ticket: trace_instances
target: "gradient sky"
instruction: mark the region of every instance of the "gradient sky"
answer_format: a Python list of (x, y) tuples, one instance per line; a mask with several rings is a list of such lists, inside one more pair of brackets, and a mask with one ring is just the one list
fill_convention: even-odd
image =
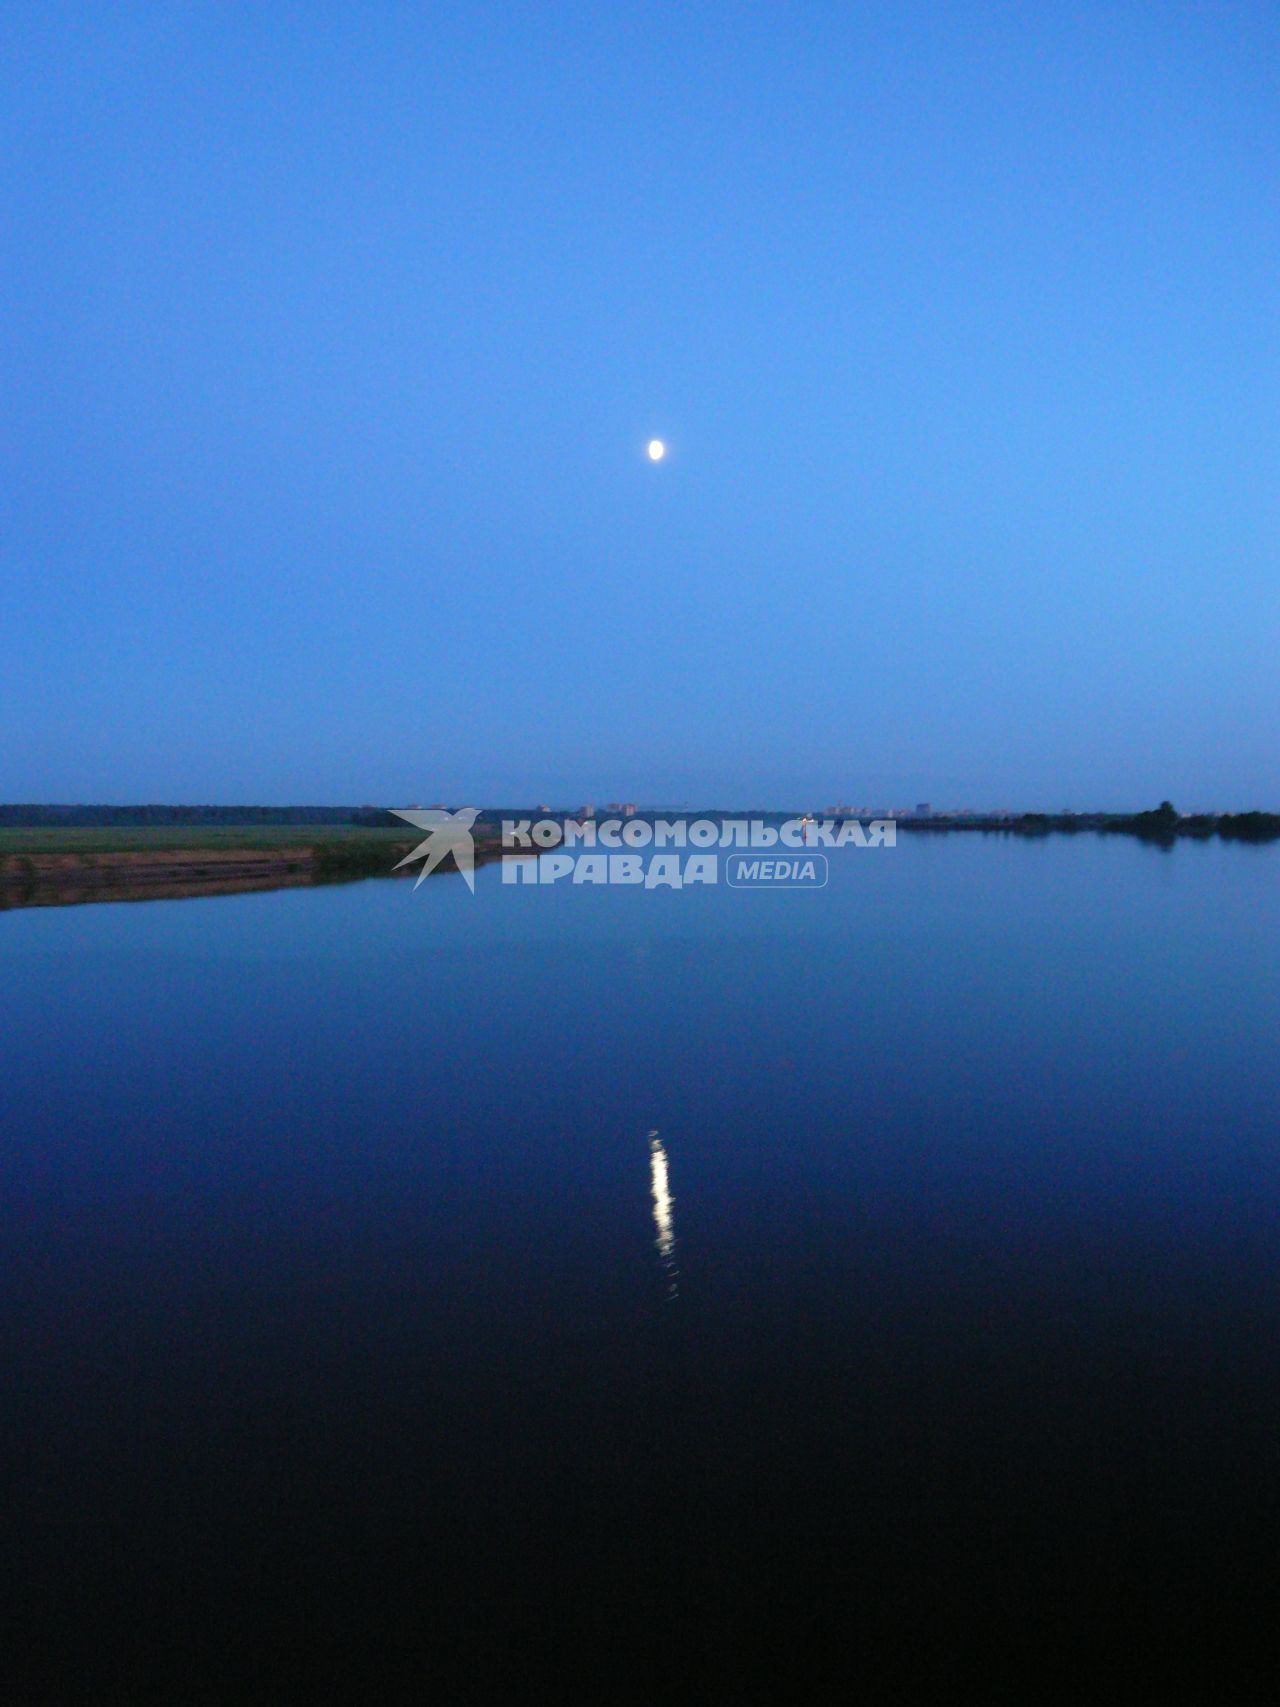
[[(1267, 4), (597, 4), (6, 6), (0, 16), (5, 264), (0, 291), (4, 478), (0, 534), (0, 799), (39, 801), (579, 801), (1107, 806), (1280, 807), (1280, 9)], [(655, 433), (672, 447), (658, 468), (643, 453)]]

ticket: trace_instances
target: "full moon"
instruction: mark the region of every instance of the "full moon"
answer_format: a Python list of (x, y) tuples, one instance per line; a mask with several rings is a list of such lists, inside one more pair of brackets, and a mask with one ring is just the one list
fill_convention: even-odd
[(647, 448), (647, 454), (650, 460), (656, 463), (662, 460), (666, 453), (666, 447), (663, 441), (655, 438), (649, 441)]

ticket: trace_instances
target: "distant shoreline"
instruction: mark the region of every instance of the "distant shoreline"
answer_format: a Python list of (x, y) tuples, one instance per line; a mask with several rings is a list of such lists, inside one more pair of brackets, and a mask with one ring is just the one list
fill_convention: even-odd
[[(320, 820), (263, 822), (250, 814), (291, 809), (219, 808), (0, 808), (0, 911), (29, 906), (206, 896), (315, 885), (390, 874), (418, 839), (386, 824)], [(1037, 838), (1064, 834), (1126, 835), (1167, 848), (1180, 840), (1219, 840), (1258, 844), (1280, 841), (1280, 814), (1260, 812), (1181, 816), (1166, 804), (1154, 811), (1132, 814), (917, 815), (896, 817), (898, 830), (918, 834), (969, 832)], [(475, 826), (477, 864), (501, 856), (501, 829), (496, 815), (484, 814)], [(129, 813), (222, 814), (217, 822), (129, 822)], [(56, 822), (13, 824), (14, 811), (54, 815)], [(722, 820), (746, 816), (720, 811), (702, 814)], [(384, 816), (369, 809), (353, 809), (376, 819)], [(638, 811), (636, 818), (649, 819), (664, 815)], [(90, 822), (68, 822), (76, 814)], [(573, 814), (553, 813), (561, 821)]]
[[(408, 840), (413, 833), (394, 812), (373, 806), (309, 806), (0, 804), (0, 861), (9, 855), (131, 852), (176, 849), (299, 850), (304, 843), (336, 861)], [(839, 807), (806, 812), (802, 809), (621, 807), (587, 808), (500, 806), (480, 809), (475, 828), (478, 844), (499, 841), (502, 820), (582, 821), (589, 814), (600, 822), (622, 815), (651, 823), (663, 819), (760, 820), (771, 825), (806, 816), (835, 822), (892, 820), (902, 831), (972, 831), (1034, 835), (1089, 832), (1130, 834), (1151, 840), (1220, 838), (1245, 841), (1280, 840), (1280, 812), (1252, 811), (1183, 815), (1166, 800), (1157, 809), (1135, 812), (943, 812)]]
[(1167, 843), (1180, 839), (1205, 840), (1215, 836), (1225, 840), (1261, 843), (1280, 839), (1280, 813), (1257, 812), (1183, 815), (1156, 810), (1134, 814), (1075, 813), (1054, 814), (1026, 813), (1014, 816), (936, 815), (897, 818), (899, 829), (924, 832), (975, 831), (1033, 836), (1088, 833), (1132, 835), (1144, 840)]

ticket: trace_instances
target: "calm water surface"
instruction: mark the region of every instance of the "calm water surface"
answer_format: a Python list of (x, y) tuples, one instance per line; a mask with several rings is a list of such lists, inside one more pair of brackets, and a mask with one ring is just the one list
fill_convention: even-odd
[(1280, 1478), (1280, 849), (952, 836), (833, 856), (830, 887), (807, 893), (508, 889), (486, 868), (473, 899), (455, 876), (208, 900), (34, 910), (0, 916), (5, 1138), (0, 1152), (4, 1683), (43, 1699), (130, 1699), (146, 1679), (181, 1699), (242, 1699), (356, 1674), (370, 1699), (476, 1696), (501, 1671), (605, 1700), (634, 1692), (736, 1701), (744, 1680), (782, 1685), (837, 1666), (841, 1688), (930, 1680), (937, 1697), (1008, 1672), (1067, 1683), (1084, 1699), (1141, 1699), (1157, 1675), (1273, 1678)]

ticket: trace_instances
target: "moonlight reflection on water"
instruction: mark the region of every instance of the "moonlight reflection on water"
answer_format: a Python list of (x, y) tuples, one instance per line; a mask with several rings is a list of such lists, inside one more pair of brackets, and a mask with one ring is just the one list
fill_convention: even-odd
[(673, 1198), (670, 1191), (667, 1153), (656, 1129), (649, 1132), (651, 1189), (656, 1237), (655, 1242), (667, 1284), (666, 1300), (672, 1301), (678, 1296), (678, 1271), (674, 1256)]

